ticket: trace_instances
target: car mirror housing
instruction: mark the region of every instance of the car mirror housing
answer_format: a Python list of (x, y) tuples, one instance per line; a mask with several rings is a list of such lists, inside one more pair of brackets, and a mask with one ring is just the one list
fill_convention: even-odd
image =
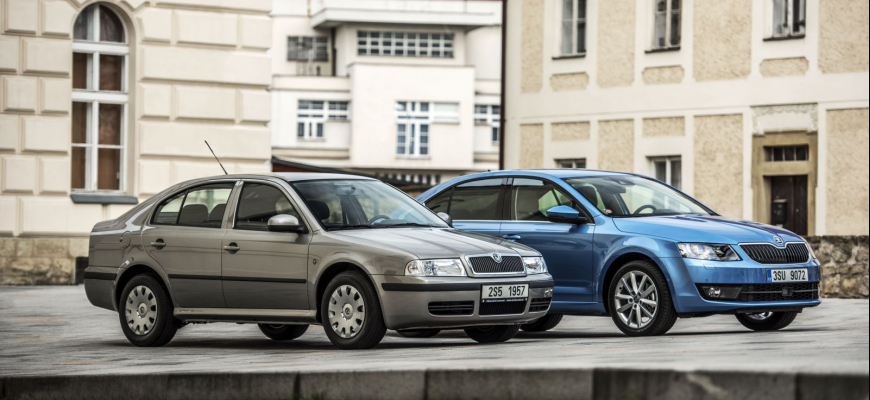
[(584, 224), (588, 223), (588, 218), (581, 216), (580, 212), (571, 207), (562, 205), (563, 206), (557, 206), (547, 210), (547, 220), (554, 223)]
[(436, 215), (444, 221), (451, 227), (453, 227), (453, 221), (449, 214), (442, 212), (438, 212)]
[(297, 217), (290, 215), (280, 214), (272, 217), (268, 220), (267, 227), (270, 232), (284, 232), (305, 233), (306, 229), (303, 225), (301, 225)]

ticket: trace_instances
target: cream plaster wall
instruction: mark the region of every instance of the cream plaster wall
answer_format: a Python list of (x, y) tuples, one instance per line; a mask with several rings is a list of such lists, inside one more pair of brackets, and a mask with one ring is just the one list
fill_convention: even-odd
[(765, 77), (772, 77), (795, 76), (805, 75), (809, 68), (809, 62), (806, 58), (801, 57), (797, 58), (775, 59), (763, 61), (761, 65), (761, 74)]
[(727, 1), (713, 0), (696, 0), (694, 4), (694, 56), (694, 78), (699, 81), (721, 80), (742, 78), (748, 76), (751, 70), (752, 36), (752, 0), (731, 0)]
[(589, 122), (563, 122), (559, 123), (553, 123), (551, 126), (551, 136), (550, 140), (554, 142), (577, 141), (588, 141), (591, 135), (590, 131), (591, 127)]
[(630, 172), (634, 171), (634, 146), (635, 134), (634, 130), (635, 124), (634, 120), (618, 120), (614, 121), (600, 121), (598, 124), (598, 169), (611, 171)]
[(520, 30), (522, 41), (520, 48), (521, 54), (521, 91), (526, 94), (540, 91), (543, 85), (543, 62), (544, 0), (525, 0), (521, 2), (522, 9)]
[(862, 0), (822, 0), (820, 4), (820, 20), (819, 67), (825, 73), (867, 72), (870, 65), (870, 2)]
[(685, 119), (681, 117), (671, 117), (669, 118), (648, 118), (643, 120), (643, 137), (664, 137), (685, 136)]
[(529, 169), (543, 168), (543, 154), (544, 130), (542, 124), (521, 125), (520, 136), (521, 158), (520, 168)]
[(868, 141), (870, 115), (867, 108), (861, 109), (831, 110), (826, 114), (827, 132), (827, 213), (826, 235), (867, 235), (870, 218), (868, 211), (870, 175), (867, 167), (870, 156), (870, 141)]
[(636, 0), (607, 0), (599, 3), (598, 18), (598, 24), (592, 26), (600, 30), (598, 37), (598, 85), (602, 87), (611, 87), (630, 86), (634, 80), (635, 50), (635, 37), (636, 21), (635, 16)]
[(695, 197), (722, 215), (734, 218), (743, 218), (743, 192), (744, 188), (743, 175), (744, 142), (743, 115), (725, 115), (723, 116), (700, 116), (694, 118), (694, 146), (695, 158), (694, 175)]

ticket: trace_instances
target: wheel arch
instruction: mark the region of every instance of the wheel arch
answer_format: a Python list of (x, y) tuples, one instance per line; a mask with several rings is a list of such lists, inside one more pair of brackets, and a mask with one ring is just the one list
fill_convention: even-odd
[(128, 266), (117, 279), (115, 283), (115, 288), (113, 296), (114, 304), (117, 310), (123, 290), (127, 283), (136, 276), (146, 274), (154, 276), (167, 292), (173, 302), (170, 287), (164, 276), (156, 269), (146, 264), (139, 263)]
[(315, 288), (314, 305), (316, 312), (316, 321), (322, 323), (321, 309), (320, 305), (325, 292), (326, 288), (333, 278), (344, 272), (354, 271), (359, 272), (370, 282), (375, 289), (375, 295), (381, 303), (380, 294), (374, 282), (366, 269), (352, 262), (346, 261), (337, 261), (323, 269), (316, 281)]
[(673, 294), (674, 290), (669, 273), (663, 266), (655, 255), (648, 252), (643, 249), (636, 248), (632, 249), (628, 249), (618, 254), (613, 255), (610, 260), (606, 265), (605, 270), (601, 284), (602, 301), (606, 313), (610, 315), (610, 305), (608, 300), (611, 282), (614, 278), (617, 271), (624, 265), (633, 261), (645, 261), (650, 263), (661, 271), (667, 281), (671, 294)]

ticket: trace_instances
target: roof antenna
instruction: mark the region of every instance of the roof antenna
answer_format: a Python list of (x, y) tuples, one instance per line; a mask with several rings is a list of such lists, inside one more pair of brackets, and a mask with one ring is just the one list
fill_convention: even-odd
[(207, 141), (205, 141), (205, 143), (211, 152), (225, 174), (225, 175), (229, 175), (228, 174), (221, 162), (215, 154), (213, 150)]

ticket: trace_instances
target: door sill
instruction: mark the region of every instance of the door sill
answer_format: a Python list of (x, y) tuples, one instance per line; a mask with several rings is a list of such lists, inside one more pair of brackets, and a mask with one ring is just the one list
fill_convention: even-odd
[(187, 308), (177, 307), (174, 311), (174, 316), (179, 319), (186, 322), (227, 322), (250, 323), (280, 324), (289, 323), (304, 323), (317, 324), (315, 310), (260, 309), (209, 308)]

